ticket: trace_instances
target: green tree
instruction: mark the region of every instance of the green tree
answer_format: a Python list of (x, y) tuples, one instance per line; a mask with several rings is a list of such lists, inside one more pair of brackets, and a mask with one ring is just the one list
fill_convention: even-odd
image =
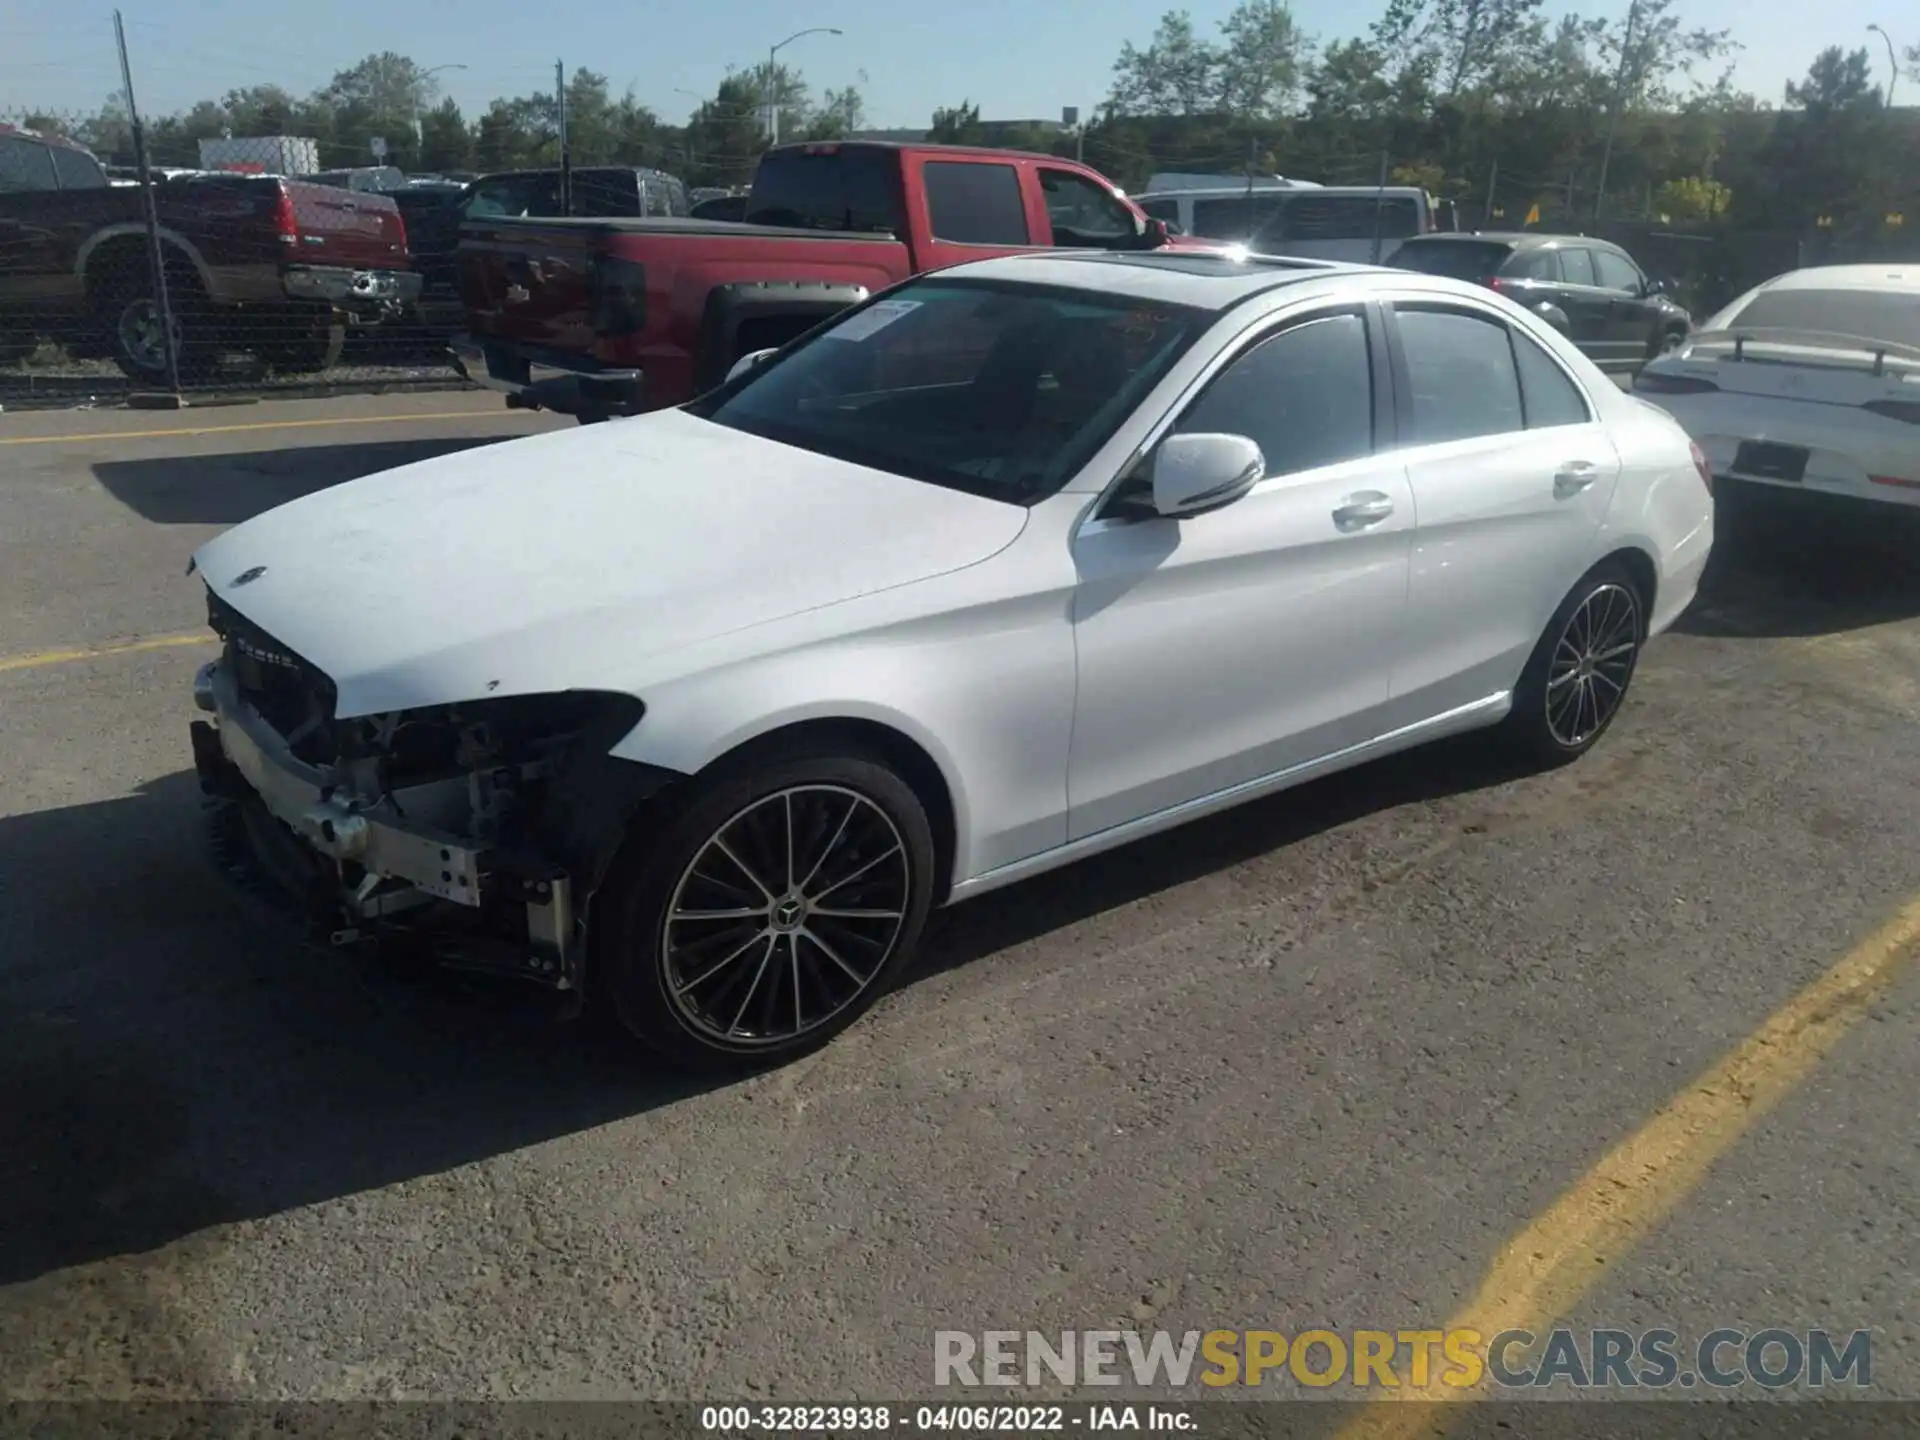
[(957, 107), (936, 109), (932, 117), (929, 140), (935, 143), (950, 144), (980, 144), (984, 138), (978, 104), (965, 100)]
[(430, 172), (460, 171), (468, 169), (473, 163), (475, 141), (456, 102), (447, 97), (432, 110), (422, 114), (420, 124), (419, 166)]

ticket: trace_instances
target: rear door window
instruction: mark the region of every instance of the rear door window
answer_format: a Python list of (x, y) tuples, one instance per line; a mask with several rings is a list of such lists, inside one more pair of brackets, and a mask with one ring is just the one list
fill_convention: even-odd
[(986, 245), (1023, 245), (1031, 243), (1018, 173), (1014, 166), (987, 162), (928, 161), (923, 167), (924, 184), (933, 238), (951, 243)]
[(1526, 428), (1519, 380), (1507, 325), (1458, 310), (1396, 308), (1396, 322), (1410, 383), (1413, 417), (1413, 444), (1426, 445), (1517, 432)]

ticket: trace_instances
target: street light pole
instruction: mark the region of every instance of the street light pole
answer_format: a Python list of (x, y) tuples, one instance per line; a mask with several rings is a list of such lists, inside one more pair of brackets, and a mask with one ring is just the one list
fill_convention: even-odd
[(1889, 34), (1878, 23), (1870, 23), (1866, 28), (1870, 32), (1880, 33), (1889, 53), (1890, 74), (1885, 93), (1885, 108), (1891, 110), (1895, 83), (1899, 73), (1899, 66), (1896, 48)]
[(467, 65), (459, 63), (449, 63), (435, 66), (416, 73), (411, 90), (414, 129), (416, 144), (416, 164), (419, 159), (419, 153), (424, 145), (424, 135), (420, 114), (420, 93), (422, 85), (435, 74), (445, 70), (467, 70)]
[(823, 33), (838, 36), (844, 34), (840, 29), (831, 27), (812, 27), (798, 32), (771, 46), (769, 50), (769, 60), (763, 90), (763, 95), (767, 110), (770, 144), (777, 144), (779, 136), (778, 110), (775, 94), (776, 57), (779, 50), (796, 40), (812, 34)]

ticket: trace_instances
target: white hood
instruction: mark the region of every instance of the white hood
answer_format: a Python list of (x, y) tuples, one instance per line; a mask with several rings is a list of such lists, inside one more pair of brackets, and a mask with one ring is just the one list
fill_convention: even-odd
[[(197, 570), (220, 598), (334, 680), (342, 717), (476, 698), (576, 688), (611, 688), (636, 670), (635, 660), (977, 563), (1010, 544), (1025, 524), (1025, 509), (812, 454), (668, 411), (460, 452), (349, 482), (276, 507), (207, 543), (195, 555)], [(264, 573), (236, 588), (235, 580), (260, 566)]]

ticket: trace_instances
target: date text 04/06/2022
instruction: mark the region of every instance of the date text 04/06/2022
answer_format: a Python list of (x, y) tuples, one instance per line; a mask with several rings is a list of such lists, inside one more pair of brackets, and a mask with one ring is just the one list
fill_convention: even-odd
[(1183, 1432), (1195, 1429), (1195, 1418), (1189, 1411), (1172, 1407), (1124, 1404), (1040, 1405), (941, 1404), (913, 1406), (867, 1405), (722, 1405), (701, 1407), (700, 1424), (703, 1431), (736, 1434), (806, 1432), (850, 1433), (921, 1432), (1049, 1432), (1127, 1430)]

